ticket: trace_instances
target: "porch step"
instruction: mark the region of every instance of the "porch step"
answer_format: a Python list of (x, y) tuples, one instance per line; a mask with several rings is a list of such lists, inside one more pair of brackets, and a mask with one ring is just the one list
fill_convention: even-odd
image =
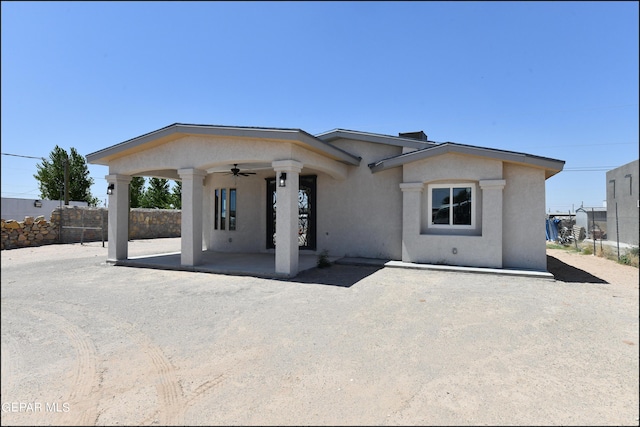
[(363, 257), (343, 257), (333, 262), (336, 264), (348, 265), (371, 266), (375, 266), (384, 267), (386, 263), (390, 261), (390, 259), (365, 258)]

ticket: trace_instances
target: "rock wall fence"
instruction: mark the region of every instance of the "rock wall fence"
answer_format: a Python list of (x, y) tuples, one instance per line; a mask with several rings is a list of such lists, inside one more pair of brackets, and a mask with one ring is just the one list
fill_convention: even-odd
[[(68, 206), (52, 210), (50, 220), (46, 220), (44, 216), (32, 217), (25, 217), (23, 221), (12, 220), (1, 219), (1, 250), (45, 245), (102, 241), (106, 242), (108, 238), (108, 208)], [(129, 240), (175, 237), (181, 237), (181, 210), (176, 210), (132, 208), (129, 214)]]

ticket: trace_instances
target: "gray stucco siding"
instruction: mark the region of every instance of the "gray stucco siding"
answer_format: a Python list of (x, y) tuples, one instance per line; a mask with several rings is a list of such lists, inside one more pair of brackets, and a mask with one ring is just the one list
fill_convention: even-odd
[(639, 159), (631, 162), (609, 171), (606, 174), (607, 223), (607, 238), (611, 241), (618, 241), (632, 245), (638, 246), (640, 238), (639, 234), (640, 230), (640, 189)]
[(372, 159), (401, 153), (401, 147), (350, 140), (337, 140), (332, 143), (363, 158), (360, 167), (349, 167), (346, 181), (337, 180), (325, 175), (318, 175), (318, 250), (327, 249), (331, 255), (342, 256), (401, 259), (402, 210), (402, 196), (398, 186), (401, 181), (402, 171), (397, 169), (374, 175), (366, 165)]
[[(415, 194), (407, 193), (404, 209), (410, 210), (404, 215), (403, 252), (403, 261), (473, 266), (506, 267), (546, 270), (545, 237), (540, 230), (544, 230), (545, 171), (540, 168), (512, 164), (495, 159), (489, 159), (455, 153), (448, 153), (438, 156), (404, 164), (403, 182), (423, 185), (422, 190)], [(471, 229), (435, 229), (427, 227), (430, 217), (428, 210), (429, 185), (436, 183), (466, 183), (475, 184), (475, 227)], [(416, 217), (420, 218), (419, 223), (414, 223)], [(539, 227), (531, 226), (538, 223)]]
[(543, 170), (535, 168), (505, 163), (504, 168), (504, 175), (506, 182), (504, 190), (503, 241), (503, 267), (508, 268), (516, 268), (540, 270), (546, 270), (547, 263), (546, 258), (545, 213), (545, 176)]

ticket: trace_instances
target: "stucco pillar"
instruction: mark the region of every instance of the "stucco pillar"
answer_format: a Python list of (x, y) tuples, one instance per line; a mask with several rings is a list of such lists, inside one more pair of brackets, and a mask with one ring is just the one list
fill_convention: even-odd
[(181, 265), (194, 266), (200, 264), (202, 260), (203, 234), (203, 184), (206, 171), (190, 168), (185, 169), (179, 169), (178, 172), (182, 180), (182, 187), (181, 200), (182, 204), (181, 221)]
[(486, 239), (485, 250), (491, 251), (491, 260), (495, 260), (486, 267), (502, 268), (503, 250), (503, 189), (506, 183), (506, 180), (480, 180), (479, 185), (482, 191), (482, 235)]
[[(299, 175), (304, 164), (294, 160), (280, 160), (272, 162), (272, 166), (276, 172), (276, 233), (275, 256), (275, 271), (288, 277), (294, 277), (298, 272), (298, 258), (299, 254), (298, 233), (299, 210), (298, 207)], [(282, 173), (286, 173), (285, 187), (279, 185), (280, 178)]]
[(129, 184), (132, 176), (115, 174), (105, 176), (109, 186), (114, 185), (108, 198), (108, 251), (107, 262), (113, 262), (120, 260), (126, 260), (128, 256), (129, 218)]
[(402, 229), (402, 261), (408, 262), (412, 262), (411, 250), (420, 233), (420, 228), (422, 193), (424, 186), (423, 182), (412, 182), (408, 183), (401, 183), (400, 188), (403, 194)]

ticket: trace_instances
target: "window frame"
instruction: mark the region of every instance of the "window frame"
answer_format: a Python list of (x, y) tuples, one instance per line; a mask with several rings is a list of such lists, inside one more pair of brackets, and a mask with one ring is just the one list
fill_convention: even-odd
[[(449, 182), (445, 183), (428, 184), (427, 191), (428, 202), (427, 207), (428, 211), (427, 222), (428, 220), (427, 228), (433, 229), (466, 230), (471, 230), (476, 228), (476, 212), (478, 201), (478, 192), (476, 183), (470, 182)], [(449, 197), (452, 198), (454, 188), (471, 188), (471, 224), (453, 224), (453, 210), (450, 209), (449, 214), (449, 224), (433, 224), (433, 190), (436, 189), (449, 189)]]

